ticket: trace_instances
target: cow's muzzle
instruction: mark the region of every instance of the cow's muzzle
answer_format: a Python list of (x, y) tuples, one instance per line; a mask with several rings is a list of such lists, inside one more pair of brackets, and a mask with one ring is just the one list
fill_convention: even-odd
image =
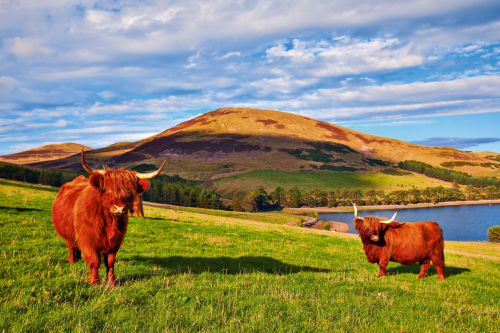
[(115, 205), (111, 208), (111, 214), (114, 216), (123, 216), (128, 214), (128, 207), (126, 206), (122, 206), (122, 207)]

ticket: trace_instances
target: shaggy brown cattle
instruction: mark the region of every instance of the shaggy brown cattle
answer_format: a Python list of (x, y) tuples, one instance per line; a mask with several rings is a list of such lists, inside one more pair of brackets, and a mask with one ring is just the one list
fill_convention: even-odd
[(138, 194), (140, 195), (137, 195), (131, 206), (129, 207), (130, 211), (130, 217), (133, 217), (134, 213), (136, 213), (136, 216), (139, 217), (145, 217), (144, 214), (143, 205), (142, 194)]
[(435, 222), (423, 222), (405, 223), (393, 222), (398, 212), (388, 221), (371, 216), (364, 217), (362, 218), (358, 217), (356, 205), (353, 202), (355, 215), (355, 228), (359, 233), (368, 262), (373, 263), (378, 263), (380, 268), (379, 278), (385, 276), (387, 266), (389, 261), (398, 262), (406, 266), (414, 263), (419, 262), (420, 266), (420, 273), (417, 280), (425, 277), (432, 261), (438, 273), (438, 279), (442, 281), (445, 277), (444, 254), (444, 243), (442, 231), (439, 225)]
[(83, 149), (81, 154), (83, 167), (91, 174), (88, 180), (83, 176), (79, 176), (71, 182), (65, 184), (57, 195), (52, 207), (52, 219), (55, 229), (65, 242), (69, 252), (68, 262), (73, 263), (83, 256), (89, 267), (89, 279), (91, 284), (99, 284), (99, 277), (98, 272), (101, 260), (100, 254), (104, 253), (104, 262), (107, 269), (107, 280), (109, 284), (115, 286), (114, 265), (116, 255), (126, 234), (128, 222), (128, 209), (134, 202), (137, 196), (149, 189), (150, 183), (146, 179), (152, 178), (160, 173), (165, 163), (155, 172), (144, 174), (121, 169), (117, 170), (94, 170), (86, 165)]

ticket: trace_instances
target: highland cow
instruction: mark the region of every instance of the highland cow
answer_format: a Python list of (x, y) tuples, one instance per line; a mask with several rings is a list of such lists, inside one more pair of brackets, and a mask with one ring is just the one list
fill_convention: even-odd
[(118, 251), (126, 234), (128, 223), (128, 210), (134, 203), (138, 195), (148, 190), (150, 186), (148, 179), (155, 177), (160, 173), (165, 163), (165, 161), (157, 171), (145, 174), (121, 169), (117, 170), (94, 170), (86, 165), (83, 149), (81, 155), (83, 168), (92, 175), (87, 179), (83, 175), (62, 186), (52, 206), (52, 220), (54, 227), (60, 236), (64, 240), (69, 251), (68, 262), (73, 263), (80, 259), (82, 253), (89, 269), (89, 284), (99, 284), (99, 277), (98, 272), (101, 261), (101, 252), (104, 256), (104, 261), (107, 271), (107, 282), (113, 286), (117, 284), (114, 273), (114, 262)]
[(356, 205), (353, 202), (355, 215), (355, 228), (358, 232), (363, 244), (363, 249), (369, 263), (378, 263), (380, 269), (379, 278), (385, 276), (387, 264), (391, 261), (400, 263), (405, 266), (418, 262), (420, 265), (420, 273), (417, 279), (421, 279), (425, 277), (432, 261), (438, 273), (438, 279), (442, 281), (445, 277), (444, 254), (444, 243), (442, 230), (436, 222), (424, 222), (404, 223), (394, 222), (397, 212), (389, 221), (379, 218), (368, 216), (362, 218), (358, 217)]

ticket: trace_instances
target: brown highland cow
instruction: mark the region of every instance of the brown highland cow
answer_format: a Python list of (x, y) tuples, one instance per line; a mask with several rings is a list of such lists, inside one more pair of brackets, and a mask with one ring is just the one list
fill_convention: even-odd
[(356, 205), (353, 202), (355, 215), (355, 228), (358, 232), (363, 244), (363, 249), (369, 263), (378, 263), (380, 268), (379, 278), (385, 276), (387, 264), (391, 261), (400, 263), (405, 266), (418, 262), (420, 265), (420, 273), (417, 280), (425, 277), (432, 261), (438, 273), (438, 279), (442, 281), (445, 277), (444, 254), (444, 243), (442, 231), (439, 225), (435, 222), (424, 222), (404, 223), (394, 222), (397, 211), (391, 219), (387, 221), (383, 219), (369, 216), (362, 218), (358, 217)]
[(128, 209), (133, 206), (137, 196), (149, 189), (150, 183), (146, 179), (153, 178), (160, 173), (165, 163), (165, 161), (157, 171), (145, 174), (121, 169), (117, 170), (94, 170), (86, 165), (83, 149), (81, 154), (83, 167), (91, 174), (89, 179), (80, 176), (62, 186), (52, 206), (52, 219), (54, 227), (65, 243), (69, 251), (68, 263), (73, 263), (81, 258), (82, 253), (89, 269), (89, 278), (90, 284), (99, 284), (99, 277), (98, 272), (101, 261), (101, 252), (104, 256), (104, 261), (107, 271), (107, 282), (114, 287), (117, 283), (114, 274), (114, 264), (116, 255), (126, 234), (128, 222)]

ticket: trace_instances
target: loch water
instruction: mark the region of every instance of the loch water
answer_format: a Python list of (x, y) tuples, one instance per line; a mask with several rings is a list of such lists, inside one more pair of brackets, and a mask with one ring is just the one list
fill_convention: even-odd
[[(442, 227), (444, 240), (455, 241), (487, 241), (487, 229), (496, 225), (500, 225), (500, 204), (448, 206), (417, 208), (400, 209), (395, 221), (402, 222), (435, 221)], [(347, 213), (319, 213), (319, 219), (323, 220), (343, 222), (349, 224), (350, 229), (347, 233), (357, 234), (354, 225), (354, 215), (352, 211)], [(391, 218), (397, 209), (390, 210), (363, 210), (358, 213), (360, 217), (372, 215), (374, 216)]]

